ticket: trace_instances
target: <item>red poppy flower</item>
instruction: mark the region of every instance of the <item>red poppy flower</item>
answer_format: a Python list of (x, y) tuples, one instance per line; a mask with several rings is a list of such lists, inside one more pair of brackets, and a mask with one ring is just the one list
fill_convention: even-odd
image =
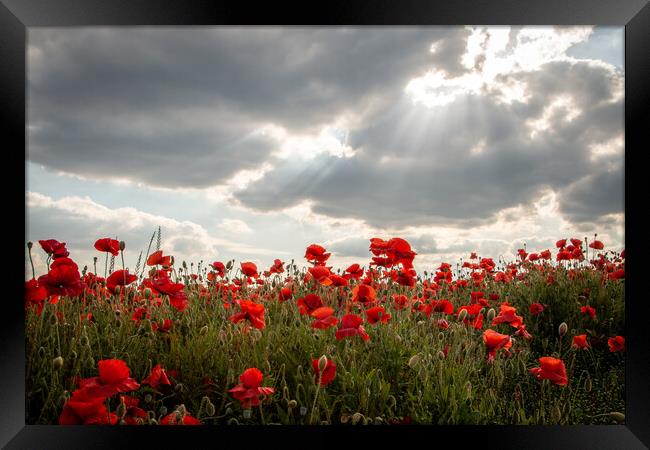
[(378, 322), (387, 323), (391, 319), (391, 315), (386, 313), (384, 307), (380, 306), (375, 306), (377, 307), (370, 308), (366, 310), (366, 314), (367, 320), (370, 324), (375, 324)]
[(413, 287), (415, 284), (415, 280), (416, 274), (415, 270), (411, 269), (402, 269), (398, 271), (396, 270), (391, 271), (390, 275), (392, 280), (403, 286)]
[(56, 260), (49, 272), (38, 279), (38, 285), (44, 287), (47, 291), (49, 295), (60, 295), (73, 297), (81, 294), (84, 288), (81, 280), (81, 276), (76, 265), (72, 261), (72, 264), (68, 264), (54, 265), (58, 260)]
[(508, 323), (515, 328), (520, 327), (523, 323), (523, 317), (516, 315), (516, 308), (505, 304), (500, 305), (500, 312), (498, 316), (496, 316), (491, 325), (495, 325), (503, 323)]
[(363, 276), (364, 272), (363, 268), (360, 267), (360, 265), (355, 263), (350, 266), (345, 270), (345, 275), (343, 276), (348, 276), (355, 279), (359, 279)]
[(129, 274), (128, 270), (117, 270), (110, 275), (106, 280), (106, 284), (108, 289), (114, 294), (117, 286), (124, 286), (128, 285), (132, 283), (138, 279), (137, 275)]
[(375, 302), (376, 298), (376, 293), (375, 289), (368, 285), (360, 284), (355, 286), (352, 290), (352, 302), (359, 302), (365, 304), (369, 304)]
[(519, 336), (523, 337), (524, 339), (529, 340), (533, 338), (533, 336), (529, 333), (527, 332), (526, 327), (526, 326), (522, 324), (523, 325), (519, 326), (516, 332), (516, 335)]
[(625, 350), (625, 341), (624, 337), (620, 336), (616, 336), (608, 339), (608, 345), (610, 352), (621, 352)]
[(318, 329), (326, 329), (337, 325), (338, 319), (332, 315), (334, 314), (334, 309), (329, 307), (319, 307), (311, 312), (310, 316), (316, 319), (312, 322), (311, 327)]
[(48, 296), (47, 288), (40, 286), (36, 279), (32, 279), (25, 282), (25, 307), (30, 307), (34, 306), (42, 308), (43, 303)]
[(442, 299), (438, 300), (432, 300), (431, 303), (433, 307), (433, 311), (437, 312), (441, 312), (445, 314), (449, 315), (453, 314), (454, 310), (453, 304), (447, 300), (445, 299)]
[(150, 266), (160, 265), (166, 267), (171, 266), (172, 262), (172, 257), (168, 255), (168, 256), (163, 257), (163, 253), (162, 250), (158, 250), (150, 255), (147, 259), (147, 265)]
[(102, 424), (109, 424), (114, 425), (117, 421), (117, 416), (114, 414), (109, 414), (104, 403), (106, 398), (102, 397), (92, 397), (85, 389), (78, 389), (73, 392), (71, 398), (66, 402), (57, 422), (61, 425)]
[(439, 319), (437, 322), (438, 329), (439, 328), (445, 330), (449, 328), (449, 323), (444, 319)]
[(301, 315), (307, 314), (309, 315), (315, 310), (323, 306), (322, 299), (318, 295), (314, 294), (307, 294), (307, 295), (297, 300), (297, 305), (300, 311)]
[(66, 248), (66, 244), (53, 239), (47, 240), (39, 240), (39, 243), (43, 249), (48, 255), (52, 255), (54, 259), (56, 259), (69, 256), (69, 253)]
[(143, 285), (151, 289), (156, 293), (166, 295), (169, 297), (170, 303), (174, 308), (181, 312), (185, 310), (189, 304), (186, 293), (184, 291), (185, 285), (182, 283), (174, 283), (172, 281), (164, 270), (159, 270), (155, 277), (146, 279), (143, 281)]
[(284, 272), (284, 262), (283, 262), (279, 259), (274, 259), (274, 264), (270, 267), (269, 272), (272, 273), (280, 273)]
[(587, 305), (580, 308), (581, 313), (585, 315), (589, 315), (591, 318), (591, 319), (595, 319), (596, 317), (596, 310), (592, 307)]
[(393, 296), (394, 304), (395, 308), (399, 310), (403, 309), (407, 307), (409, 302), (409, 298), (405, 295), (401, 294), (394, 294)]
[(572, 343), (572, 347), (579, 349), (582, 349), (587, 350), (591, 347), (587, 339), (587, 335), (585, 334), (581, 334), (583, 335), (577, 335), (573, 337)]
[(279, 297), (279, 301), (283, 302), (288, 300), (292, 298), (293, 294), (293, 292), (290, 288), (284, 287), (280, 290)]
[(248, 368), (240, 375), (240, 384), (229, 390), (233, 397), (241, 402), (243, 408), (248, 408), (259, 405), (259, 397), (262, 396), (265, 398), (274, 392), (274, 388), (266, 387), (261, 387), (263, 376), (262, 372), (256, 368)]
[(174, 425), (202, 425), (202, 422), (198, 419), (190, 415), (185, 414), (179, 422), (178, 417), (176, 412), (172, 412), (161, 419), (160, 424), (165, 426)]
[(501, 334), (491, 329), (486, 329), (483, 335), (483, 340), (486, 346), (488, 353), (488, 361), (492, 361), (496, 358), (496, 353), (500, 348), (508, 349), (512, 346), (512, 342), (510, 336)]
[(575, 247), (581, 247), (583, 242), (582, 240), (575, 238), (571, 238), (570, 240), (571, 244)]
[(604, 243), (598, 240), (594, 240), (590, 245), (589, 243), (589, 247), (593, 249), (600, 250), (604, 249)]
[(541, 303), (537, 302), (536, 303), (532, 303), (530, 306), (530, 312), (532, 315), (536, 315), (539, 314), (544, 311), (545, 308)]
[(566, 239), (561, 239), (563, 240), (558, 240), (556, 243), (556, 247), (558, 248), (562, 248), (566, 246)]
[(550, 250), (546, 249), (540, 253), (540, 257), (541, 259), (550, 260), (551, 258), (551, 254)]
[(94, 246), (98, 251), (110, 253), (114, 256), (118, 256), (120, 249), (120, 244), (117, 240), (109, 238), (104, 238), (96, 241)]
[(353, 314), (348, 314), (343, 316), (339, 325), (339, 328), (336, 332), (335, 336), (338, 341), (346, 337), (359, 336), (365, 341), (368, 341), (370, 338), (362, 325), (363, 319), (357, 315)]
[(327, 286), (332, 285), (331, 274), (332, 276), (330, 269), (324, 266), (315, 266), (308, 269), (309, 274), (318, 282), (322, 285)]
[(224, 277), (226, 268), (224, 264), (221, 262), (213, 262), (211, 265), (212, 269), (221, 277)]
[(316, 244), (312, 244), (306, 248), (305, 258), (310, 262), (314, 263), (318, 265), (324, 265), (331, 255), (331, 253), (326, 253), (326, 249), (321, 246)]
[(162, 368), (160, 364), (158, 364), (152, 368), (150, 375), (143, 380), (142, 380), (141, 384), (146, 385), (150, 385), (153, 389), (159, 390), (161, 385), (172, 385), (167, 375), (166, 371)]
[(173, 323), (171, 319), (164, 319), (163, 321), (159, 322), (152, 322), (152, 329), (154, 332), (157, 331), (163, 333), (168, 333), (172, 330)]
[[(336, 364), (332, 360), (328, 358), (327, 363), (320, 378), (320, 386), (326, 386), (332, 382), (335, 377), (336, 373)], [(319, 359), (312, 359), (312, 366), (315, 374), (316, 382), (318, 382), (319, 377), (320, 373), (319, 364)]]
[(528, 370), (539, 380), (548, 379), (553, 383), (561, 386), (565, 386), (568, 384), (568, 380), (566, 370), (564, 363), (561, 359), (550, 357), (541, 357), (539, 360), (541, 367), (535, 367)]
[(243, 274), (248, 277), (258, 278), (259, 276), (258, 272), (257, 271), (257, 265), (252, 262), (242, 262), (241, 264), (240, 262), (241, 269)]
[(147, 417), (147, 413), (143, 408), (138, 407), (139, 403), (139, 399), (134, 397), (128, 396), (121, 396), (120, 399), (125, 404), (126, 408), (126, 414), (124, 420), (127, 425), (143, 425), (146, 421)]
[(265, 309), (264, 305), (248, 300), (239, 301), (239, 305), (241, 312), (231, 316), (229, 320), (234, 323), (237, 323), (243, 320), (248, 320), (256, 329), (263, 329), (265, 325), (264, 316)]
[(110, 397), (118, 393), (128, 392), (140, 388), (136, 380), (130, 377), (130, 370), (124, 361), (117, 359), (109, 359), (107, 360), (100, 360), (98, 363), (99, 376), (84, 379), (79, 381), (79, 387), (85, 390), (89, 396), (96, 397)]

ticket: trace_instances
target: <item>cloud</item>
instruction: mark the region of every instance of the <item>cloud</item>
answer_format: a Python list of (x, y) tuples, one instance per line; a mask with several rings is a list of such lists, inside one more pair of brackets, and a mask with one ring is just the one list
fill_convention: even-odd
[(443, 27), (402, 28), (259, 28), (128, 28), (34, 29), (29, 31), (29, 160), (66, 172), (102, 178), (123, 178), (163, 187), (204, 187), (221, 185), (242, 171), (258, 170), (283, 143), (263, 132), (270, 124), (294, 136), (318, 131), (342, 118), (352, 122), (367, 111), (384, 107), (388, 93), (400, 92), (410, 77), (418, 75), (434, 62), (444, 67), (456, 64), (459, 56), (452, 51), (430, 54), (430, 44), (442, 39), (442, 49), (457, 45), (457, 38), (468, 34), (466, 30)]
[(253, 231), (246, 222), (238, 219), (223, 219), (219, 226), (220, 229), (229, 233), (237, 234), (240, 233), (250, 233)]
[[(508, 70), (494, 74), (495, 85), (486, 85), (462, 95), (445, 105), (428, 107), (403, 96), (394, 98), (392, 106), (366, 118), (364, 124), (349, 131), (348, 145), (355, 151), (350, 158), (340, 158), (322, 153), (306, 164), (298, 160), (282, 161), (260, 179), (234, 194), (234, 200), (247, 207), (262, 211), (279, 210), (309, 201), (314, 212), (332, 217), (360, 219), (373, 228), (401, 228), (434, 224), (470, 227), (492, 222), (500, 211), (535, 202), (548, 189), (569, 195), (568, 187), (580, 180), (585, 181), (601, 170), (601, 163), (593, 159), (593, 146), (620, 136), (623, 130), (622, 73), (612, 65), (590, 60), (578, 60), (564, 56), (563, 51), (588, 33), (562, 31), (559, 38), (549, 39), (550, 30), (510, 33), (503, 49), (511, 46), (511, 54), (518, 57), (508, 63)], [(606, 209), (595, 196), (582, 196), (581, 215), (594, 222), (617, 206), (610, 201)], [(524, 96), (504, 101), (503, 88), (512, 85), (522, 87)], [(521, 52), (518, 42), (525, 48), (537, 49), (538, 59)], [(489, 70), (489, 57), (480, 70)]]

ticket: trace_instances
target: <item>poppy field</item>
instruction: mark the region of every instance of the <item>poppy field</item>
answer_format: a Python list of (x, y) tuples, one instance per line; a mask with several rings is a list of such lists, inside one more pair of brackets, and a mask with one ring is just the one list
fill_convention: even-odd
[(513, 261), (494, 260), (490, 255), (469, 254), (461, 261), (441, 262), (433, 273), (415, 271), (413, 262), (417, 255), (405, 238), (370, 238), (368, 259), (343, 269), (327, 264), (331, 255), (323, 245), (309, 244), (301, 261), (276, 260), (268, 269), (247, 261), (216, 261), (205, 265), (177, 261), (158, 244), (142, 253), (134, 269), (123, 267), (128, 243), (104, 237), (93, 243), (98, 255), (91, 267), (78, 265), (64, 243), (51, 239), (27, 244), (30, 261), (37, 250), (47, 256), (48, 273), (38, 274), (31, 265), (32, 276), (25, 284), (26, 386), (26, 424), (189, 425), (285, 424), (289, 425), (528, 424), (612, 424), (625, 422), (624, 250), (609, 249), (595, 236), (590, 239), (560, 239), (552, 249), (520, 250)]

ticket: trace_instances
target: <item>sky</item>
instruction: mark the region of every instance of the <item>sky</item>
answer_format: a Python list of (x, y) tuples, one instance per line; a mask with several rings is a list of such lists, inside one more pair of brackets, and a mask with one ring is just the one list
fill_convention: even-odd
[[(333, 253), (328, 262), (337, 267), (370, 262), (369, 238), (403, 237), (418, 254), (413, 264), (418, 272), (467, 258), (472, 250), (483, 256), (511, 259), (525, 243), (528, 251), (553, 249), (556, 239), (597, 235), (611, 251), (624, 248), (624, 28), (618, 27), (130, 27), (30, 28), (28, 32), (28, 144), (26, 158), (27, 242), (53, 238), (66, 243), (71, 256), (81, 267), (104, 255), (92, 247), (97, 238), (110, 237), (126, 241), (125, 264), (132, 269), (158, 225), (162, 230), (162, 250), (182, 262), (253, 261), (266, 270), (275, 258), (303, 265), (306, 246), (317, 242)], [(33, 253), (37, 276), (46, 272), (45, 255), (36, 245)], [(26, 274), (32, 275), (26, 258)]]

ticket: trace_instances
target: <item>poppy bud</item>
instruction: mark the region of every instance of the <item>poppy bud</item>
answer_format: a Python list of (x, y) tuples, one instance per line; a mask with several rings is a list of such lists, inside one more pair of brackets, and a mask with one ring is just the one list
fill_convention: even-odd
[(227, 415), (231, 415), (233, 412), (232, 408), (231, 407), (227, 407), (225, 411), (226, 416)]
[(554, 408), (551, 411), (551, 419), (555, 422), (559, 422), (561, 418), (561, 411), (559, 405), (556, 404)]
[(419, 326), (421, 326), (425, 324), (425, 321), (421, 321), (423, 320), (417, 322), (418, 327)]
[(585, 381), (584, 386), (584, 388), (586, 392), (590, 392), (592, 389), (592, 382), (591, 378), (587, 378)]
[(487, 316), (488, 322), (490, 322), (491, 323), (494, 319), (496, 315), (496, 312), (494, 308), (490, 308), (488, 311)]
[(144, 298), (149, 299), (151, 298), (152, 294), (152, 290), (149, 288), (145, 288), (143, 291)]
[(233, 266), (234, 261), (233, 260), (226, 262), (226, 268), (227, 270), (231, 270)]
[(318, 367), (321, 374), (325, 369), (327, 366), (328, 360), (326, 356), (327, 355), (323, 355), (319, 358), (318, 363)]
[(615, 420), (620, 423), (624, 423), (625, 421), (625, 416), (623, 413), (617, 412), (612, 412), (608, 414)]
[(289, 400), (287, 405), (289, 409), (292, 409), (296, 407), (297, 405), (297, 401), (295, 400)]
[(61, 356), (57, 356), (59, 357), (54, 358), (52, 362), (53, 368), (56, 370), (62, 369), (64, 361), (62, 357)]
[(174, 265), (174, 256), (170, 256), (170, 266)]
[(208, 399), (207, 403), (206, 404), (206, 412), (208, 415), (209, 416), (214, 416), (216, 412), (216, 409), (214, 404)]
[(125, 247), (125, 242), (123, 241), (119, 241), (119, 249), (122, 251), (124, 251)]
[(365, 418), (364, 417), (361, 413), (357, 412), (352, 415), (352, 424), (355, 425), (361, 420)]
[(568, 325), (564, 322), (563, 322), (559, 325), (558, 332), (560, 336), (564, 336), (567, 333), (568, 329)]
[(379, 425), (383, 424), (384, 421), (383, 420), (381, 417), (377, 417), (374, 419), (374, 423), (375, 425)]
[(342, 414), (340, 418), (340, 422), (343, 424), (345, 424), (349, 421), (351, 416), (350, 415), (346, 413), (347, 414)]
[(186, 408), (184, 404), (181, 404), (177, 409), (176, 411), (179, 416), (179, 421), (183, 421), (181, 420), (186, 416), (187, 412)]
[(118, 418), (123, 419), (126, 414), (126, 406), (123, 399), (122, 399), (116, 410), (116, 414)]
[(187, 265), (185, 261), (182, 262), (182, 267), (185, 269), (187, 269)]
[(153, 398), (151, 394), (146, 394), (144, 397), (144, 401), (145, 403), (149, 403), (151, 402)]
[(421, 358), (419, 354), (416, 354), (411, 357), (408, 362), (409, 367), (414, 368), (417, 366), (420, 361)]
[(29, 249), (31, 250), (33, 246), (33, 244), (31, 241), (27, 243), (28, 250)]
[(252, 412), (251, 409), (247, 409), (243, 411), (243, 417), (246, 419), (250, 419), (251, 417)]
[(174, 388), (176, 392), (183, 392), (184, 390), (184, 385), (182, 383), (178, 383)]
[(458, 319), (459, 321), (463, 321), (467, 318), (468, 314), (467, 310), (465, 309), (463, 309), (458, 315)]
[(199, 334), (201, 335), (205, 335), (208, 331), (208, 325), (204, 325), (206, 326), (203, 326), (200, 330)]

